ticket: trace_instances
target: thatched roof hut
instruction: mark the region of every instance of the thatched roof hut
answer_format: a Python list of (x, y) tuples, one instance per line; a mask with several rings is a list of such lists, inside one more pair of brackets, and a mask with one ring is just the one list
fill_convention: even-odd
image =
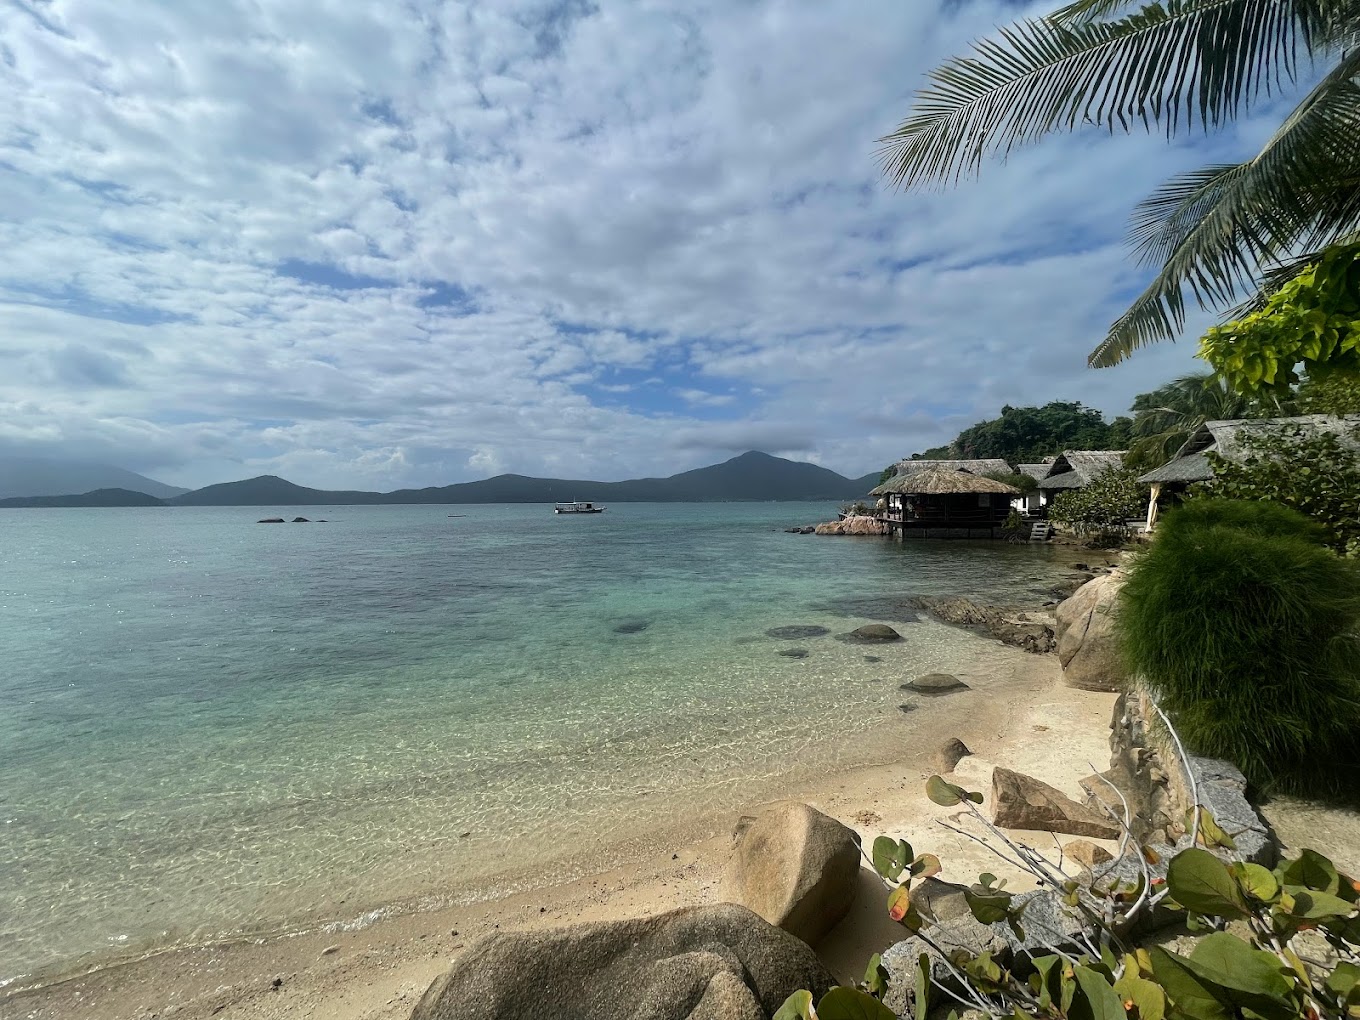
[(1046, 474), (1039, 478), (1039, 488), (1044, 491), (1051, 491), (1083, 488), (1109, 468), (1122, 466), (1125, 451), (1073, 451), (1063, 451), (1047, 468)]
[(1242, 441), (1249, 437), (1297, 432), (1305, 434), (1327, 432), (1335, 433), (1344, 445), (1360, 450), (1360, 415), (1337, 416), (1315, 414), (1292, 417), (1236, 420), (1218, 420), (1205, 423), (1190, 436), (1169, 462), (1141, 476), (1138, 481), (1149, 484), (1187, 484), (1212, 479), (1214, 472), (1207, 456), (1211, 451), (1231, 461), (1237, 461), (1247, 454)]
[(939, 467), (969, 471), (979, 475), (992, 474), (1011, 474), (1013, 469), (1004, 459), (995, 458), (991, 459), (969, 459), (949, 460), (909, 459), (898, 462), (894, 467), (896, 474), (901, 475), (934, 467)]
[(931, 465), (897, 475), (870, 491), (870, 496), (903, 495), (941, 495), (990, 493), (994, 494), (1019, 495), (1021, 491), (1012, 486), (962, 468), (947, 467), (938, 462)]
[(1017, 473), (1027, 476), (1037, 481), (1044, 478), (1047, 474), (1051, 465), (1051, 460), (1043, 463), (1035, 464), (1017, 464), (1016, 469)]

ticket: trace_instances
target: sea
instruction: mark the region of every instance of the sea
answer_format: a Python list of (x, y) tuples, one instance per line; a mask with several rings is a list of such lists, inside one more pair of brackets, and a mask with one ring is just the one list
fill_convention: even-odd
[[(557, 515), (540, 505), (0, 510), (0, 988), (173, 945), (331, 925), (505, 893), (563, 870), (574, 852), (615, 844), (679, 818), (717, 818), (798, 777), (853, 767), (882, 749), (844, 738), (889, 723), (912, 733), (898, 683), (922, 672), (963, 670), (1000, 644), (912, 614), (906, 596), (953, 594), (1009, 603), (1039, 602), (1065, 569), (1049, 549), (989, 542), (912, 542), (787, 534), (785, 528), (835, 518), (833, 503), (616, 504), (600, 515)], [(865, 622), (890, 622), (905, 640), (871, 648), (843, 638)], [(262, 516), (307, 517), (308, 523), (257, 524)]]

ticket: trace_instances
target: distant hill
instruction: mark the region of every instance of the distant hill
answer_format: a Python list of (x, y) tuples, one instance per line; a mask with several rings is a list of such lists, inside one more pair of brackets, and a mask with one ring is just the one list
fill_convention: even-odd
[(105, 488), (73, 495), (14, 497), (0, 500), (0, 508), (47, 508), (70, 507), (126, 507), (165, 506), (165, 501), (143, 493), (120, 488)]
[(611, 482), (538, 478), (509, 474), (478, 481), (418, 489), (403, 489), (387, 493), (311, 489), (272, 475), (213, 485), (166, 500), (169, 505), (194, 506), (224, 505), (281, 506), (353, 504), (420, 504), (558, 502), (580, 499), (601, 502), (664, 502), (837, 500), (862, 498), (877, 481), (877, 474), (853, 480), (816, 465), (786, 460), (757, 452), (748, 452), (725, 462), (667, 477)]
[(180, 495), (189, 490), (162, 483), (133, 472), (104, 464), (71, 462), (42, 458), (0, 456), (0, 499), (70, 493), (84, 494), (103, 489), (119, 489), (162, 498)]

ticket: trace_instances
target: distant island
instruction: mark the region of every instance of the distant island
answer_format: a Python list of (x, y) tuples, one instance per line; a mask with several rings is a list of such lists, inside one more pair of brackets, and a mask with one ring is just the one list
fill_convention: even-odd
[(587, 498), (599, 502), (678, 502), (847, 500), (863, 497), (879, 480), (878, 472), (852, 480), (823, 467), (751, 451), (722, 463), (662, 478), (646, 478), (614, 482), (536, 478), (508, 473), (479, 481), (416, 489), (403, 489), (385, 493), (354, 490), (322, 490), (301, 486), (273, 475), (217, 484), (163, 498), (123, 487), (102, 488), (78, 494), (12, 497), (0, 500), (0, 508), (67, 507), (376, 505), (395, 504), (551, 503)]

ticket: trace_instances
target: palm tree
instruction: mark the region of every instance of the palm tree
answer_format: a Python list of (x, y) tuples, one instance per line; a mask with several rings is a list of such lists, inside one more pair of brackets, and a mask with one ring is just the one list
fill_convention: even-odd
[(1326, 246), (1360, 239), (1360, 0), (1079, 0), (1043, 18), (1016, 23), (934, 70), (902, 125), (880, 142), (884, 173), (897, 187), (949, 183), (976, 172), (987, 155), (1004, 155), (1047, 134), (1090, 124), (1127, 132), (1139, 125), (1168, 135), (1214, 129), (1245, 113), (1262, 99), (1326, 70), (1255, 157), (1242, 163), (1209, 166), (1172, 178), (1135, 210), (1130, 240), (1140, 261), (1160, 268), (1151, 284), (1114, 323), (1087, 361), (1096, 368), (1116, 364), (1143, 345), (1174, 337), (1185, 323), (1187, 289), (1202, 306), (1225, 306), (1249, 294), (1256, 301), (1309, 264)]
[(1125, 459), (1128, 466), (1141, 470), (1157, 467), (1169, 460), (1192, 433), (1207, 421), (1240, 419), (1260, 415), (1264, 411), (1257, 402), (1236, 392), (1217, 374), (1203, 373), (1182, 376), (1149, 393), (1137, 395), (1131, 408), (1134, 414), (1133, 439)]

